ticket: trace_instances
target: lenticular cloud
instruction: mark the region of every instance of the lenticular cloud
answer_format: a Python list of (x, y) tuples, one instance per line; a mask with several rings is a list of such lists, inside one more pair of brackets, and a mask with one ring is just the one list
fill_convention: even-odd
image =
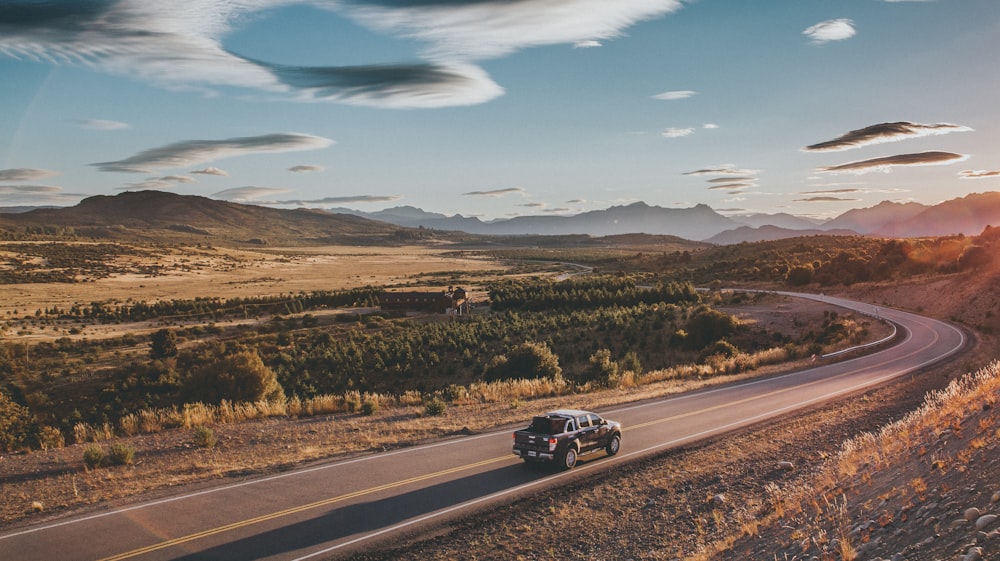
[(947, 123), (931, 124), (923, 124), (901, 121), (902, 122), (882, 123), (851, 131), (831, 140), (807, 146), (802, 150), (814, 152), (841, 151), (873, 145), (929, 136), (948, 134), (954, 132), (966, 132), (974, 130), (966, 126)]
[(888, 172), (894, 167), (905, 166), (946, 165), (966, 160), (968, 155), (939, 151), (930, 151), (918, 153), (897, 155), (847, 163), (821, 168), (816, 171), (831, 173), (846, 173), (863, 174), (877, 171)]
[[(475, 61), (503, 56), (522, 49), (546, 45), (592, 45), (622, 36), (628, 26), (681, 9), (682, 0), (472, 0), (465, 2), (443, 2), (439, 0), (187, 0), (97, 0), (86, 2), (39, 2), (32, 0), (10, 0), (0, 3), (0, 55), (58, 64), (81, 64), (100, 71), (135, 77), (160, 85), (210, 91), (220, 87), (248, 88), (301, 100), (401, 108), (438, 107), (484, 103), (505, 93)], [(223, 47), (223, 39), (256, 14), (294, 4), (308, 4), (337, 12), (373, 30), (421, 42), (420, 62), (391, 65), (330, 66), (282, 65), (241, 56)]]

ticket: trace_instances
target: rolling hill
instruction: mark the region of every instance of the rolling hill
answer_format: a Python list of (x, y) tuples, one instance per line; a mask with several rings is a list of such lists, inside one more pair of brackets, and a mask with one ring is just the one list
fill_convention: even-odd
[(290, 210), (240, 204), (197, 196), (181, 195), (160, 191), (123, 192), (115, 196), (96, 196), (85, 199), (74, 207), (38, 209), (16, 214), (0, 214), (0, 230), (49, 234), (70, 232), (80, 236), (121, 240), (146, 241), (173, 241), (187, 243), (216, 243), (229, 242), (253, 244), (308, 245), (331, 243), (372, 244), (398, 243), (422, 237), (422, 232), (357, 216), (302, 209)]

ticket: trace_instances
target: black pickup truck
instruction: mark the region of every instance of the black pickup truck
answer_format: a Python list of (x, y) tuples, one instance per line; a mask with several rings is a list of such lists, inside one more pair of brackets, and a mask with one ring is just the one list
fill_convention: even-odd
[(540, 462), (557, 462), (566, 469), (574, 467), (579, 456), (603, 450), (610, 456), (618, 453), (621, 441), (621, 427), (620, 423), (602, 418), (595, 413), (577, 410), (557, 410), (533, 418), (531, 424), (524, 429), (514, 432), (513, 453), (529, 463)]

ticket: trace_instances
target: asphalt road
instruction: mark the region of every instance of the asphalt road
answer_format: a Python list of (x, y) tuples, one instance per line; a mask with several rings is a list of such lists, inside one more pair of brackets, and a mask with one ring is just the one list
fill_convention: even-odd
[(896, 344), (859, 358), (817, 365), (807, 370), (601, 411), (602, 415), (624, 423), (622, 452), (612, 459), (600, 453), (584, 457), (575, 469), (561, 472), (525, 468), (511, 452), (511, 430), (449, 439), (438, 443), (333, 462), (271, 476), (256, 478), (126, 507), (82, 515), (0, 534), (0, 560), (243, 560), (248, 559), (293, 560), (338, 558), (377, 545), (379, 540), (427, 524), (467, 515), (495, 501), (503, 501), (586, 473), (711, 436), (872, 386), (920, 369), (959, 352), (966, 342), (962, 333), (951, 325), (909, 313), (830, 297), (801, 295), (881, 317), (896, 324), (900, 333)]

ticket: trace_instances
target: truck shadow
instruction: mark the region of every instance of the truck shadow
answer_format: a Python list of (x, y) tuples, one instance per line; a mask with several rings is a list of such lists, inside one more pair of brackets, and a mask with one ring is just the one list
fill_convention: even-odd
[[(544, 479), (560, 471), (551, 467), (511, 464), (489, 471), (417, 489), (398, 495), (345, 505), (334, 504), (295, 515), (300, 520), (292, 521), (279, 518), (235, 531), (257, 533), (198, 550), (199, 540), (178, 546), (189, 551), (177, 551), (174, 559), (189, 561), (299, 558), (321, 550), (329, 550), (317, 558), (326, 559), (342, 557), (372, 548), (378, 538), (368, 539), (366, 535), (404, 522), (424, 517), (440, 510)], [(441, 516), (428, 524), (436, 525), (469, 515), (470, 510), (462, 509)], [(231, 532), (218, 535), (223, 539)], [(381, 539), (391, 539), (391, 533)], [(478, 509), (488, 506), (485, 502)]]

